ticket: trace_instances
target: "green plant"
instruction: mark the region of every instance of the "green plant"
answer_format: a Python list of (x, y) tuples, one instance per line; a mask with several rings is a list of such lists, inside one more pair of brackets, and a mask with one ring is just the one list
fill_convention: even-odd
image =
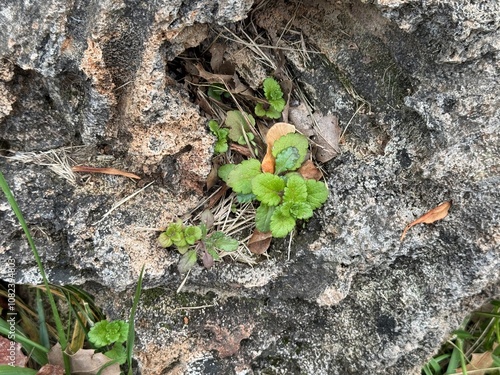
[(226, 117), (225, 123), (229, 130), (228, 136), (230, 140), (237, 143), (241, 145), (247, 145), (253, 149), (256, 154), (258, 154), (257, 146), (255, 142), (255, 137), (250, 127), (255, 127), (255, 119), (248, 113), (235, 110), (227, 112)]
[(500, 301), (494, 299), (487, 305), (485, 310), (475, 312), (465, 319), (460, 328), (454, 332), (454, 338), (446, 342), (436, 356), (430, 359), (422, 368), (422, 375), (448, 375), (460, 373), (467, 374), (500, 374)]
[(223, 153), (227, 151), (228, 149), (227, 136), (228, 138), (229, 131), (228, 129), (222, 128), (219, 125), (216, 120), (210, 120), (208, 124), (209, 128), (213, 134), (217, 137), (217, 140), (214, 146), (214, 152), (217, 154)]
[(313, 211), (321, 206), (326, 200), (328, 196), (328, 190), (324, 183), (311, 179), (305, 179), (299, 173), (295, 172), (304, 162), (308, 146), (307, 138), (297, 133), (290, 133), (279, 138), (274, 144), (271, 152), (275, 158), (275, 173), (262, 172), (260, 160), (250, 159), (243, 161), (239, 165), (229, 164), (219, 168), (219, 176), (237, 195), (239, 202), (246, 202), (256, 199), (260, 204), (256, 212), (256, 228), (262, 232), (271, 232), (273, 237), (279, 238), (284, 237), (295, 228), (297, 220), (306, 220), (313, 216)]
[(178, 267), (180, 273), (185, 273), (191, 269), (196, 263), (199, 255), (201, 256), (204, 266), (209, 269), (212, 266), (214, 261), (220, 260), (220, 251), (231, 252), (238, 249), (239, 243), (237, 240), (230, 237), (219, 231), (208, 233), (212, 223), (210, 219), (202, 218), (203, 222), (199, 225), (184, 225), (181, 220), (170, 224), (160, 235), (158, 239), (161, 246), (168, 247), (175, 245), (179, 253), (183, 255), (179, 262)]
[(273, 119), (278, 119), (281, 115), (286, 103), (283, 97), (283, 93), (279, 84), (274, 78), (270, 77), (264, 80), (263, 85), (264, 94), (266, 99), (267, 99), (267, 103), (258, 103), (255, 108), (255, 114), (260, 117), (267, 117)]
[[(15, 339), (38, 365), (42, 366), (48, 363), (48, 353), (50, 348), (49, 335), (58, 340), (62, 354), (65, 374), (71, 374), (71, 362), (69, 354), (77, 354), (83, 347), (85, 336), (87, 332), (86, 325), (101, 319), (94, 327), (98, 327), (93, 333), (89, 333), (89, 341), (101, 342), (114, 342), (113, 348), (104, 354), (113, 360), (108, 362), (99, 370), (98, 374), (105, 368), (116, 363), (128, 363), (128, 374), (132, 375), (132, 355), (135, 338), (134, 321), (142, 287), (144, 269), (143, 265), (139, 278), (129, 318), (128, 326), (122, 321), (108, 322), (103, 320), (103, 315), (95, 305), (92, 297), (81, 289), (73, 286), (60, 286), (49, 284), (35, 244), (27, 225), (14, 197), (2, 173), (0, 171), (0, 186), (18, 219), (26, 235), (44, 282), (43, 286), (36, 285), (36, 298), (37, 312), (32, 311), (16, 294), (16, 307), (19, 311), (22, 318), (21, 322), (31, 331), (38, 325), (39, 331), (37, 337), (40, 342), (33, 340), (16, 322), (14, 335)], [(52, 314), (52, 318), (56, 325), (56, 330), (46, 324), (44, 311), (39, 291), (44, 291), (48, 298)], [(0, 365), (0, 375), (17, 374), (37, 374), (36, 370), (31, 369)], [(65, 329), (55, 302), (55, 296), (66, 302), (68, 309), (65, 319), (68, 323)], [(0, 317), (0, 333), (8, 337), (12, 335), (12, 328), (6, 320)], [(7, 296), (7, 291), (1, 286), (0, 295)], [(31, 322), (30, 316), (37, 316), (38, 323)], [(126, 352), (122, 346), (126, 340)], [(71, 340), (67, 340), (72, 330)], [(70, 324), (74, 321), (73, 330)]]
[(227, 91), (223, 84), (216, 83), (211, 85), (210, 85), (207, 91), (207, 95), (212, 98), (217, 100), (218, 101), (222, 101), (222, 98), (229, 98), (231, 93), (227, 92)]

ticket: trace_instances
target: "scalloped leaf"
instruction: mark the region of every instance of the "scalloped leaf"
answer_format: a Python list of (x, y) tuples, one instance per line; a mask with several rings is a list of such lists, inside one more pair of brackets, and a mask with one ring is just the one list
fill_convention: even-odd
[(244, 134), (251, 131), (248, 121), (252, 126), (255, 126), (255, 119), (249, 114), (245, 112), (242, 112), (235, 110), (227, 112), (226, 117), (225, 123), (228, 128), (229, 126), (229, 132), (228, 136), (232, 141), (237, 142), (243, 136), (244, 138)]
[(281, 201), (281, 194), (285, 186), (285, 182), (279, 177), (275, 175), (268, 173), (263, 173), (258, 175), (251, 180), (252, 191), (260, 202), (266, 204), (270, 206), (274, 206), (278, 205)]
[(227, 179), (229, 174), (236, 166), (235, 164), (226, 164), (224, 165), (223, 165), (218, 168), (218, 177), (222, 179), (223, 181), (227, 183)]
[(274, 78), (270, 77), (267, 77), (263, 82), (263, 88), (266, 99), (271, 100), (277, 100), (282, 98), (283, 97), (283, 93), (279, 84)]
[(322, 182), (310, 179), (311, 180), (306, 180), (307, 194), (307, 201), (313, 210), (319, 208), (327, 200), (329, 192), (325, 184)]
[(295, 147), (299, 153), (299, 157), (295, 164), (290, 170), (296, 170), (301, 166), (305, 159), (308, 149), (309, 144), (306, 137), (298, 133), (290, 133), (281, 137), (274, 142), (272, 149), (272, 155), (276, 158), (278, 154), (287, 148), (291, 147)]
[(294, 167), (298, 160), (300, 156), (299, 152), (297, 148), (292, 146), (287, 148), (282, 151), (276, 156), (275, 163), (275, 169), (274, 173), (277, 174), (290, 170)]
[(237, 193), (246, 194), (252, 193), (252, 179), (256, 176), (261, 174), (261, 166), (260, 162), (256, 159), (248, 159), (235, 166), (235, 168), (228, 174), (226, 183)]
[(271, 218), (270, 227), (273, 237), (278, 238), (283, 238), (293, 230), (295, 226), (296, 222), (294, 218), (290, 214), (286, 207), (280, 206), (274, 212)]
[(291, 204), (290, 209), (290, 214), (297, 219), (301, 219), (304, 220), (308, 219), (313, 216), (313, 210), (310, 205), (306, 202), (299, 202)]
[(306, 181), (301, 176), (297, 174), (292, 174), (294, 175), (289, 175), (286, 183), (286, 187), (284, 189), (283, 201), (286, 202), (296, 203), (299, 202), (306, 202), (308, 195), (307, 185)]

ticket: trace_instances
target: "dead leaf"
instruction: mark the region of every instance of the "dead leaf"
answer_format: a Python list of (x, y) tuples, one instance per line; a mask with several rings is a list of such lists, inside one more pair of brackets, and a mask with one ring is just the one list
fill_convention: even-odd
[(63, 367), (57, 365), (47, 364), (46, 364), (35, 374), (38, 375), (65, 375), (65, 371)]
[(140, 179), (142, 178), (132, 173), (127, 172), (123, 171), (113, 168), (101, 168), (97, 167), (79, 166), (75, 166), (71, 168), (73, 172), (97, 173), (99, 173), (113, 175), (119, 175), (135, 179)]
[(248, 248), (253, 254), (260, 255), (267, 251), (270, 245), (272, 238), (272, 232), (261, 232), (255, 229), (251, 237), (248, 242)]
[(211, 170), (207, 176), (206, 183), (207, 191), (211, 189), (215, 184), (218, 180), (218, 171), (219, 165), (218, 163), (213, 161)]
[[(71, 370), (72, 375), (94, 375), (107, 363), (112, 360), (101, 353), (95, 353), (95, 350), (91, 349), (82, 349), (73, 355), (69, 356), (72, 372)], [(62, 352), (60, 344), (58, 343), (52, 347), (48, 354), (49, 363), (63, 367), (64, 365)], [(101, 371), (101, 375), (120, 375), (120, 366), (116, 363), (105, 368)]]
[(230, 149), (239, 153), (240, 154), (250, 158), (251, 156), (252, 158), (252, 154), (248, 146), (243, 146), (235, 143), (231, 143), (230, 145)]
[(297, 171), (306, 179), (311, 179), (320, 180), (323, 176), (322, 172), (315, 165), (311, 160), (306, 160), (302, 165)]
[(312, 136), (314, 144), (314, 155), (317, 161), (325, 163), (330, 160), (339, 153), (339, 142), (341, 130), (338, 124), (338, 118), (334, 115), (324, 115), (319, 112), (312, 113), (303, 102), (299, 106), (290, 108), (289, 112), (290, 122), (294, 124), (299, 132), (307, 136)]
[[(473, 353), (470, 361), (466, 368), (467, 371), (471, 371), (471, 374), (478, 375), (484, 375), (488, 373), (490, 368), (494, 367), (493, 351), (489, 351), (482, 353)], [(458, 373), (462, 373), (462, 369), (457, 367), (456, 372)], [(493, 350), (499, 345), (495, 344)]]
[[(15, 366), (21, 367), (25, 367), (28, 360), (26, 356), (22, 353), (21, 346), (19, 343), (12, 342), (6, 338), (0, 335), (0, 364), (4, 364), (7, 365), (11, 363), (15, 363)], [(11, 345), (13, 345), (14, 353), (11, 353)]]
[(210, 65), (213, 72), (218, 73), (220, 73), (220, 66), (222, 65), (223, 61), (224, 54), (225, 48), (223, 44), (219, 43), (213, 43), (209, 50), (212, 56), (211, 57)]
[(451, 207), (452, 202), (451, 200), (443, 203), (432, 209), (417, 219), (406, 226), (401, 236), (400, 241), (402, 241), (406, 235), (407, 231), (413, 226), (417, 224), (423, 223), (428, 224), (434, 223), (435, 221), (440, 220), (447, 216), (449, 208)]
[(274, 142), (282, 136), (286, 134), (295, 132), (296, 128), (292, 125), (284, 122), (280, 122), (273, 125), (268, 131), (266, 135), (266, 140), (267, 148), (266, 153), (263, 159), (261, 166), (263, 172), (274, 173), (275, 163), (275, 159), (272, 153), (272, 149)]

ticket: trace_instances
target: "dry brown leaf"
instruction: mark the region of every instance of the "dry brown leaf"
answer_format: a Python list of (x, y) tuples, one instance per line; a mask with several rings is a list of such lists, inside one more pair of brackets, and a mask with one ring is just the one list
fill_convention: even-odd
[(434, 223), (435, 221), (440, 220), (447, 216), (449, 208), (451, 207), (452, 202), (451, 200), (443, 203), (432, 209), (417, 219), (406, 226), (401, 236), (400, 241), (402, 241), (406, 235), (407, 231), (413, 226), (417, 224), (423, 223), (428, 224)]
[(249, 158), (252, 157), (252, 154), (248, 146), (238, 145), (240, 144), (231, 143), (230, 145), (230, 149), (237, 152), (242, 155), (249, 157)]
[(323, 176), (322, 172), (319, 170), (311, 160), (306, 160), (302, 165), (297, 171), (306, 179), (311, 179), (320, 180)]
[(113, 168), (101, 168), (97, 167), (79, 166), (75, 166), (71, 168), (73, 172), (97, 173), (99, 173), (113, 175), (119, 175), (135, 179), (140, 179), (142, 178), (132, 173), (120, 170)]
[(218, 180), (218, 172), (219, 164), (215, 162), (212, 162), (212, 166), (210, 171), (207, 177), (206, 182), (207, 191), (211, 189), (215, 184)]
[(260, 255), (267, 251), (270, 245), (272, 238), (272, 232), (261, 232), (255, 229), (248, 243), (248, 248), (253, 254)]
[(6, 365), (10, 363), (14, 363), (17, 367), (25, 367), (28, 360), (26, 356), (23, 353), (21, 349), (21, 344), (12, 342), (14, 346), (14, 353), (11, 353), (11, 341), (4, 337), (0, 335), (0, 364), (4, 364)]
[[(72, 375), (94, 375), (108, 362), (112, 360), (101, 353), (95, 353), (95, 350), (91, 349), (82, 349), (73, 355), (69, 356), (72, 372), (71, 370)], [(60, 344), (58, 343), (52, 347), (48, 354), (49, 363), (63, 367), (64, 365), (62, 352)], [(102, 370), (100, 375), (120, 375), (120, 366), (116, 363)]]
[(56, 365), (48, 364), (39, 369), (36, 375), (65, 375), (65, 371), (63, 367)]
[(273, 125), (267, 132), (266, 137), (267, 150), (262, 162), (262, 172), (274, 173), (275, 165), (275, 159), (272, 153), (272, 149), (274, 142), (282, 136), (286, 134), (295, 132), (295, 126), (284, 122), (280, 122)]
[(338, 118), (334, 115), (324, 115), (320, 112), (312, 113), (302, 102), (299, 106), (291, 108), (289, 112), (290, 120), (296, 126), (298, 131), (307, 136), (313, 136), (314, 146), (314, 155), (317, 161), (322, 162), (326, 162), (330, 160), (339, 153), (339, 139), (341, 134), (341, 130), (338, 124)]
[[(466, 370), (471, 372), (471, 374), (478, 375), (483, 375), (487, 374), (489, 369), (493, 367), (494, 363), (494, 360), (492, 356), (493, 351), (488, 351), (483, 353), (473, 353), (471, 359), (469, 363), (466, 367)], [(462, 373), (462, 369), (457, 367), (456, 372), (458, 373)], [(499, 345), (494, 344), (493, 350)]]
[(211, 59), (210, 64), (212, 71), (216, 73), (220, 73), (220, 68), (223, 62), (224, 53), (225, 49), (224, 45), (220, 43), (213, 43), (209, 50), (211, 54)]

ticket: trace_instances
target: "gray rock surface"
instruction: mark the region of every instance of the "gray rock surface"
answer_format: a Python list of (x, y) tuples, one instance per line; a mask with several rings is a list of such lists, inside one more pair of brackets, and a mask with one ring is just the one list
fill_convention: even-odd
[[(80, 284), (94, 293), (112, 318), (126, 317), (139, 268), (146, 263), (145, 289), (137, 319), (138, 342), (136, 353), (142, 374), (420, 374), (420, 367), (471, 311), (500, 292), (499, 89), (500, 6), (496, 2), (450, 1), (444, 4), (407, 1), (343, 2), (316, 1), (308, 6), (285, 1), (252, 3), (248, 1), (64, 2), (55, 0), (41, 3), (22, 2), (2, 4), (0, 37), (0, 148), (10, 149), (10, 158), (0, 158), (0, 170), (5, 174), (31, 227), (52, 282)], [(182, 279), (175, 270), (178, 254), (157, 247), (155, 230), (194, 208), (203, 195), (203, 185), (210, 168), (213, 140), (205, 131), (206, 120), (177, 79), (170, 63), (185, 49), (211, 43), (216, 25), (232, 25), (248, 16), (253, 26), (287, 48), (269, 54), (285, 61), (305, 95), (324, 114), (336, 113), (345, 132), (340, 155), (325, 166), (331, 196), (323, 208), (294, 238), (289, 262), (287, 240), (275, 240), (268, 259), (252, 267), (237, 263), (223, 263), (209, 271), (195, 267), (180, 294), (175, 293)], [(4, 199), (0, 199), (0, 259), (16, 256), (19, 284), (39, 281), (33, 258)], [(76, 163), (125, 169), (145, 177), (143, 186), (118, 176), (79, 176), (62, 172), (57, 158)], [(450, 213), (442, 222), (412, 227), (403, 243), (399, 238), (405, 225), (445, 200), (454, 200)], [(255, 85), (249, 72), (273, 72), (247, 49), (243, 60), (234, 53), (225, 56), (243, 71), (250, 87)], [(115, 203), (144, 187), (148, 186), (128, 202), (106, 215)], [(242, 51), (242, 46), (226, 41), (228, 51)], [(296, 44), (315, 48), (307, 53)]]

